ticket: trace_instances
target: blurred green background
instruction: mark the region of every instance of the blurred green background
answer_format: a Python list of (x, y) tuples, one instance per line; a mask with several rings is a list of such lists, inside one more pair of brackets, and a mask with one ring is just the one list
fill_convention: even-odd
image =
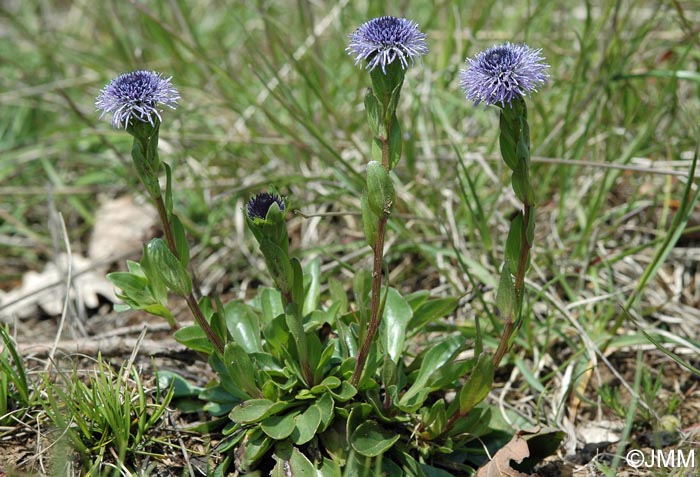
[[(130, 137), (99, 118), (93, 99), (111, 78), (133, 69), (152, 69), (172, 78), (182, 97), (178, 111), (166, 111), (161, 131), (162, 157), (175, 167), (177, 208), (184, 217), (201, 262), (216, 255), (216, 264), (202, 270), (211, 287), (224, 291), (246, 279), (266, 281), (258, 254), (245, 239), (240, 209), (251, 193), (275, 187), (306, 215), (325, 214), (311, 218), (291, 217), (294, 245), (304, 256), (322, 253), (329, 258), (325, 270), (351, 275), (353, 267), (369, 263), (357, 211), (370, 136), (362, 105), (369, 77), (346, 52), (348, 34), (369, 18), (385, 14), (410, 17), (427, 33), (430, 53), (408, 73), (402, 96), (400, 120), (405, 134), (404, 156), (396, 172), (400, 190), (388, 257), (394, 282), (406, 288), (427, 287), (461, 295), (481, 284), (492, 285), (499, 266), (508, 218), (515, 208), (507, 175), (498, 159), (496, 110), (469, 105), (458, 86), (458, 72), (468, 56), (501, 41), (521, 41), (540, 49), (551, 66), (549, 83), (528, 101), (538, 199), (538, 232), (532, 281), (552, 285), (565, 304), (595, 294), (616, 293), (617, 282), (607, 260), (650, 250), (667, 227), (683, 184), (677, 175), (653, 174), (653, 168), (686, 173), (697, 140), (700, 3), (689, 1), (403, 1), (389, 5), (376, 1), (84, 1), (4, 1), (0, 5), (0, 280), (6, 290), (16, 284), (26, 270), (40, 269), (62, 246), (49, 223), (50, 210), (61, 211), (76, 253), (86, 244), (99, 201), (124, 194), (141, 194), (129, 161)], [(615, 309), (617, 300), (601, 300), (586, 313), (602, 328)]]

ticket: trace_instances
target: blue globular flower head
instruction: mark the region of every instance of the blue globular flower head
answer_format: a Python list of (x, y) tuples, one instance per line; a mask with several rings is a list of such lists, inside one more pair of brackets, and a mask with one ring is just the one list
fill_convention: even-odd
[(427, 53), (426, 35), (420, 31), (417, 24), (409, 19), (390, 16), (383, 16), (368, 21), (363, 24), (354, 32), (350, 36), (349, 46), (345, 49), (350, 53), (356, 55), (356, 65), (365, 59), (367, 63), (366, 68), (370, 71), (381, 65), (382, 72), (386, 75), (386, 67), (398, 59), (403, 69), (407, 69), (409, 61), (413, 63), (415, 59)]
[(102, 89), (95, 102), (96, 107), (102, 111), (101, 118), (106, 114), (111, 113), (113, 127), (126, 129), (130, 122), (134, 119), (154, 125), (156, 117), (161, 122), (159, 105), (164, 105), (174, 110), (180, 97), (178, 92), (170, 82), (171, 77), (163, 78), (160, 73), (145, 71), (135, 71), (118, 76)]
[(513, 44), (508, 42), (501, 45), (496, 45), (479, 53), (473, 58), (467, 58), (467, 68), (460, 71), (460, 84), (464, 90), (466, 97), (477, 105), (483, 102), (488, 105), (494, 105), (499, 104), (503, 107), (511, 104), (513, 100), (535, 91), (540, 86), (545, 83), (548, 77), (546, 71), (549, 67), (541, 54), (541, 49), (532, 49), (524, 44)]
[(285, 205), (283, 200), (279, 196), (266, 192), (259, 193), (251, 198), (246, 205), (246, 211), (249, 219), (251, 220), (258, 219), (265, 220), (269, 210), (273, 203), (277, 204), (281, 212), (285, 212)]

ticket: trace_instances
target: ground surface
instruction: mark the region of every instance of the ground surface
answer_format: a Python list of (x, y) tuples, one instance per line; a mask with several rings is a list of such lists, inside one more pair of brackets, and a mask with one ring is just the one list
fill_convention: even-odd
[[(404, 134), (403, 158), (395, 171), (397, 201), (385, 256), (393, 285), (405, 293), (425, 288), (435, 296), (460, 296), (459, 309), (427, 329), (428, 342), (456, 330), (472, 336), (475, 320), (493, 308), (509, 222), (518, 206), (498, 150), (498, 112), (465, 102), (457, 77), (468, 56), (503, 41), (523, 42), (541, 50), (550, 65), (548, 84), (527, 99), (537, 196), (535, 246), (527, 281), (527, 319), (487, 401), (508, 415), (564, 431), (568, 435), (559, 452), (538, 469), (540, 475), (612, 476), (700, 475), (700, 454), (693, 469), (616, 465), (630, 451), (700, 451), (700, 214), (695, 207), (684, 222), (674, 221), (698, 187), (689, 172), (697, 145), (700, 110), (700, 5), (697, 1), (603, 0), (448, 2), (424, 0), (397, 3), (388, 12), (382, 2), (253, 2), (233, 0), (37, 1), (0, 1), (0, 319), (15, 341), (34, 393), (31, 404), (0, 421), (0, 475), (78, 475), (71, 451), (46, 413), (48, 391), (69, 372), (85, 383), (95, 374), (98, 352), (117, 374), (130, 359), (147, 392), (149, 409), (156, 405), (154, 369), (177, 371), (199, 386), (214, 378), (207, 365), (175, 342), (163, 321), (141, 313), (112, 311), (113, 289), (103, 275), (124, 268), (125, 259), (139, 260), (142, 242), (161, 233), (130, 162), (130, 137), (99, 118), (93, 102), (102, 87), (118, 74), (146, 67), (170, 76), (183, 97), (177, 110), (164, 112), (160, 156), (174, 167), (175, 205), (190, 238), (196, 282), (203, 293), (248, 300), (260, 286), (272, 284), (240, 212), (251, 194), (274, 187), (293, 201), (288, 223), (293, 249), (304, 263), (321, 256), (323, 276), (336, 278), (349, 290), (355, 271), (372, 267), (359, 215), (359, 199), (371, 142), (363, 105), (369, 77), (346, 53), (347, 35), (369, 18), (389, 13), (414, 19), (427, 34), (430, 53), (408, 71), (398, 112)], [(213, 421), (207, 414), (185, 414), (173, 404), (149, 431), (147, 445), (129, 459), (127, 472), (140, 475), (201, 475), (221, 457), (212, 450), (220, 436), (189, 432), (193, 426)], [(104, 466), (115, 464), (114, 446), (95, 437), (87, 454), (105, 448)], [(71, 300), (65, 301), (68, 255), (74, 257)], [(184, 305), (172, 298), (173, 312), (183, 324), (192, 320)], [(493, 349), (499, 330), (485, 327)]]

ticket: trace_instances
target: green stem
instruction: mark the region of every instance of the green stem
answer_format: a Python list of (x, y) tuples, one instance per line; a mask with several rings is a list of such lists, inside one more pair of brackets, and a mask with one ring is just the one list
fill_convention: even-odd
[[(369, 326), (364, 340), (359, 351), (351, 382), (355, 387), (359, 384), (370, 349), (378, 331), (381, 320), (381, 312), (380, 307), (381, 297), (382, 275), (383, 256), (387, 222), (389, 218), (390, 213), (385, 211), (378, 221), (376, 242), (373, 251), (374, 255), (373, 260), (372, 289)], [(393, 121), (389, 119), (386, 124), (387, 138), (381, 138), (382, 165), (388, 172), (390, 169), (390, 160), (391, 154), (389, 138)]]
[(502, 154), (507, 165), (514, 171), (513, 180), (513, 189), (523, 202), (523, 224), (521, 228), (520, 247), (514, 285), (516, 307), (505, 319), (504, 328), (497, 348), (493, 357), (494, 368), (498, 367), (501, 361), (510, 348), (512, 341), (513, 333), (517, 331), (522, 315), (525, 277), (529, 261), (532, 244), (528, 235), (531, 220), (534, 220), (533, 213), (533, 195), (529, 173), (530, 150), (529, 129), (527, 122), (527, 109), (523, 100), (514, 104), (513, 108), (502, 110), (500, 119), (501, 131), (500, 141)]
[[(193, 293), (190, 293), (185, 299), (190, 310), (199, 326), (200, 326), (211, 343), (222, 356), (224, 352), (224, 345), (220, 337), (216, 334), (211, 326), (206, 320), (202, 311)], [(156, 207), (164, 233), (167, 245), (172, 254), (177, 258), (179, 257), (172, 229), (172, 225), (167, 212), (161, 193), (156, 194), (151, 194), (152, 199)], [(177, 322), (173, 320), (172, 332), (180, 328)]]
[(498, 367), (503, 357), (507, 352), (509, 347), (508, 345), (513, 329), (514, 321), (512, 316), (508, 316), (504, 325), (504, 328), (497, 348), (493, 358), (494, 368)]
[(179, 258), (172, 230), (171, 221), (169, 220), (165, 205), (162, 196), (160, 194), (152, 198), (155, 204), (163, 229), (167, 245), (171, 252), (178, 258)]
[[(211, 326), (206, 320), (196, 298), (192, 292), (185, 299), (187, 304), (197, 323), (201, 327), (208, 339), (222, 356), (224, 352), (224, 345), (220, 337), (216, 334)], [(178, 258), (179, 257), (172, 230), (171, 222), (168, 217), (167, 211), (161, 195), (158, 195), (154, 200), (163, 229), (167, 245), (173, 255)], [(179, 328), (177, 322), (173, 321), (175, 325), (173, 331)]]
[(442, 436), (449, 432), (457, 421), (462, 418), (465, 417), (458, 409), (448, 420), (442, 432)]
[(185, 299), (197, 323), (201, 327), (208, 339), (216, 349), (222, 357), (224, 353), (224, 345), (219, 336), (214, 331), (210, 325), (206, 320), (196, 299), (191, 292)]
[(383, 253), (387, 222), (390, 215), (384, 214), (379, 220), (377, 231), (377, 238), (374, 250), (373, 270), (372, 281), (372, 292), (369, 324), (366, 336), (358, 353), (356, 364), (351, 382), (355, 387), (359, 384), (370, 349), (380, 325), (380, 320), (381, 316), (380, 309), (382, 277), (382, 271)]
[[(390, 169), (390, 151), (389, 142), (388, 138), (381, 138), (382, 146), (382, 165), (388, 172)], [(389, 128), (386, 129), (389, 130)]]
[(515, 329), (515, 324), (514, 315), (519, 319), (521, 315), (524, 290), (524, 281), (530, 254), (531, 246), (527, 239), (527, 225), (531, 219), (531, 213), (532, 207), (529, 205), (524, 205), (524, 225), (522, 229), (522, 238), (517, 271), (514, 285), (517, 305), (513, 315), (511, 314), (505, 318), (504, 328), (497, 348), (494, 354), (493, 360), (494, 368), (498, 367), (502, 359), (509, 350), (512, 335)]
[[(370, 350), (380, 326), (382, 313), (381, 298), (383, 258), (386, 231), (392, 204), (385, 204), (384, 212), (378, 217), (376, 240), (373, 247), (373, 266), (370, 317), (367, 331), (358, 353), (356, 363), (351, 382), (356, 387), (360, 382)], [(391, 169), (391, 145), (392, 129), (395, 125), (394, 117), (404, 76), (404, 71), (399, 62), (393, 62), (385, 73), (376, 69), (371, 72), (372, 88), (374, 93), (381, 104), (384, 133), (375, 138), (381, 142), (381, 165), (389, 173)]]

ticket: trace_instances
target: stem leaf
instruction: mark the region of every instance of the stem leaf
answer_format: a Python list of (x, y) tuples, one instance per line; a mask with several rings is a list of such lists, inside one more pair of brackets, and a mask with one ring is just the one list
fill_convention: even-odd
[(523, 216), (522, 212), (519, 212), (511, 222), (509, 231), (506, 242), (505, 252), (506, 262), (510, 264), (510, 270), (513, 275), (517, 274), (521, 248), (523, 246), (522, 241)]
[(497, 305), (502, 317), (507, 318), (512, 316), (517, 304), (515, 288), (512, 278), (509, 260), (507, 259), (504, 264), (502, 270), (497, 293)]
[(395, 192), (391, 177), (388, 171), (379, 163), (375, 161), (370, 161), (367, 166), (367, 180), (368, 204), (371, 210), (377, 217), (381, 217), (386, 214), (390, 213), (393, 204), (395, 200)]
[(383, 122), (382, 108), (379, 101), (370, 87), (366, 93), (364, 102), (370, 128), (374, 136), (378, 138), (387, 136), (384, 120)]
[(148, 261), (153, 267), (154, 272), (170, 290), (179, 295), (184, 297), (190, 294), (192, 290), (192, 283), (187, 271), (180, 261), (174, 256), (162, 239), (157, 238), (150, 241), (145, 248), (144, 253)]
[(178, 216), (173, 214), (171, 215), (173, 236), (179, 260), (184, 268), (188, 267), (190, 260), (190, 252), (185, 229)]
[(291, 263), (286, 253), (276, 244), (267, 238), (263, 238), (260, 243), (260, 248), (263, 255), (270, 274), (283, 295), (287, 294), (292, 291), (294, 280), (294, 275)]
[(379, 218), (370, 208), (367, 189), (364, 188), (361, 199), (361, 205), (362, 217), (365, 235), (368, 245), (373, 249), (375, 248), (378, 230), (377, 231)]
[(491, 357), (484, 353), (479, 356), (472, 373), (462, 387), (459, 393), (459, 411), (461, 415), (465, 415), (476, 405), (486, 398), (493, 384), (494, 370), (494, 365)]
[(381, 323), (382, 331), (382, 344), (385, 352), (395, 364), (398, 364), (403, 354), (403, 350), (406, 336), (407, 327), (413, 315), (413, 311), (406, 301), (397, 290), (393, 288), (389, 288), (387, 293), (383, 316)]
[(392, 120), (391, 129), (389, 135), (389, 150), (390, 148), (389, 167), (390, 170), (395, 168), (399, 161), (402, 153), (402, 148), (403, 140), (401, 128), (396, 115), (394, 115)]

